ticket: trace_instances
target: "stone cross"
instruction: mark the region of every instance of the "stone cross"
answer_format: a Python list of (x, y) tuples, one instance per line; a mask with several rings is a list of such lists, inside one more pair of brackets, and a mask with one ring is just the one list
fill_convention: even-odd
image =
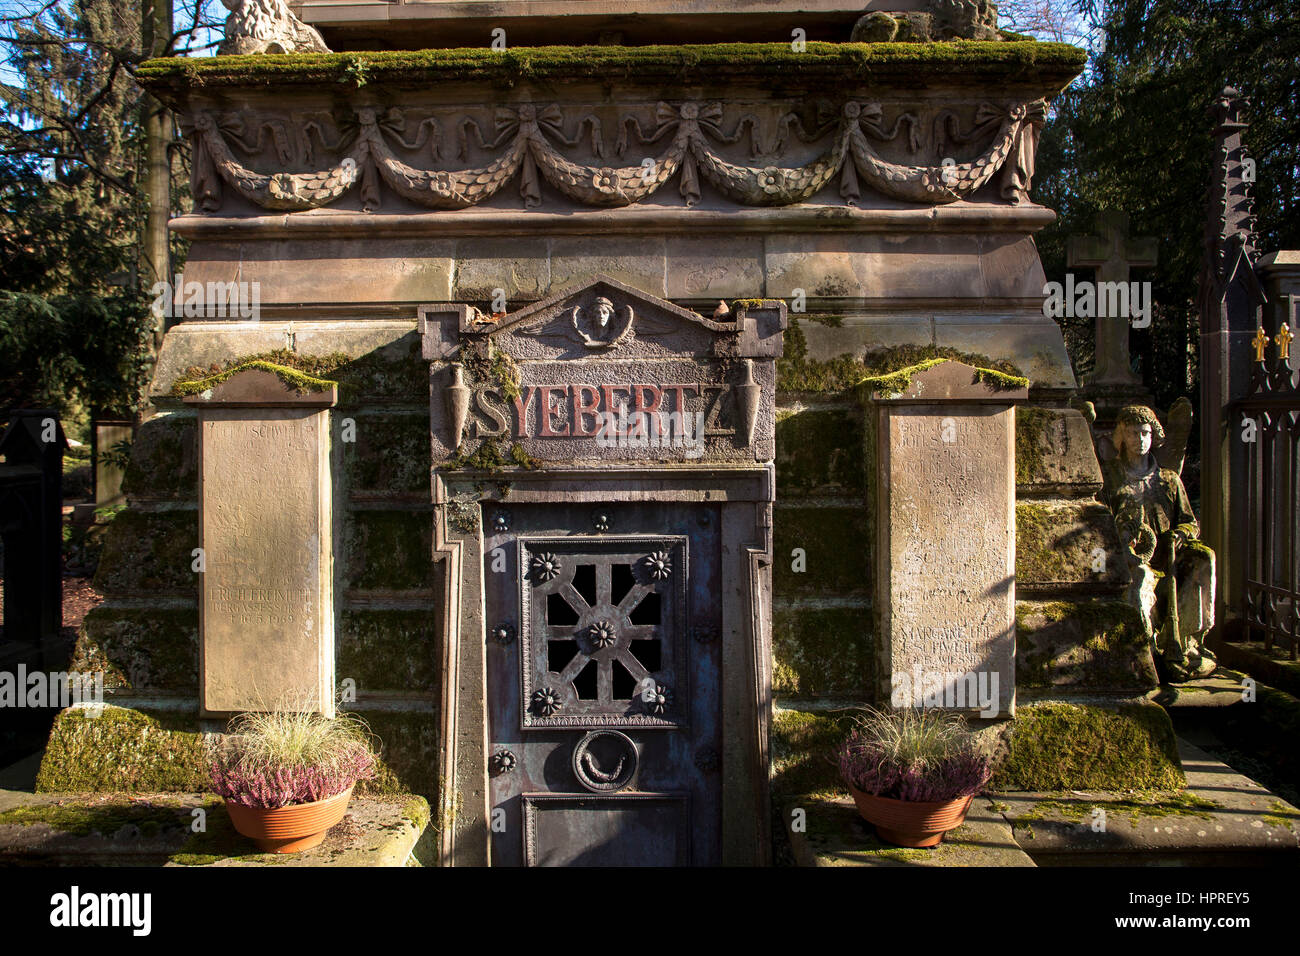
[[(1105, 210), (1098, 214), (1095, 235), (1073, 235), (1069, 237), (1067, 263), (1069, 267), (1095, 268), (1096, 282), (1128, 282), (1131, 267), (1153, 267), (1157, 261), (1157, 241), (1152, 237), (1127, 238), (1129, 219), (1127, 214), (1114, 210)], [(1140, 379), (1131, 370), (1128, 342), (1128, 326), (1126, 321), (1117, 321), (1116, 317), (1098, 315), (1096, 319), (1095, 364), (1089, 385), (1128, 386), (1141, 385)]]

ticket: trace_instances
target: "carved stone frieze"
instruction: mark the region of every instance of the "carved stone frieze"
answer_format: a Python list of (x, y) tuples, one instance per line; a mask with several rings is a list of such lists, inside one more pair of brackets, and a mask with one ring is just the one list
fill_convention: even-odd
[[(439, 210), (462, 209), (489, 201), (514, 181), (525, 209), (543, 204), (543, 183), (572, 202), (586, 206), (621, 207), (645, 201), (673, 181), (686, 207), (700, 202), (704, 183), (741, 206), (787, 206), (805, 202), (837, 180), (840, 199), (851, 205), (860, 201), (864, 187), (890, 199), (936, 205), (967, 199), (998, 176), (995, 195), (1014, 203), (1028, 198), (1045, 101), (908, 108), (852, 99), (833, 107), (822, 103), (814, 121), (781, 104), (770, 104), (763, 116), (749, 104), (682, 102), (619, 108), (616, 137), (606, 135), (612, 117), (569, 105), (426, 109), (362, 105), (323, 110), (193, 110), (182, 123), (193, 144), (192, 185), (198, 211), (221, 210), (226, 186), (259, 208), (294, 212), (328, 206), (356, 187), (363, 211), (379, 210), (387, 191), (416, 206)], [(637, 159), (638, 146), (654, 153)]]

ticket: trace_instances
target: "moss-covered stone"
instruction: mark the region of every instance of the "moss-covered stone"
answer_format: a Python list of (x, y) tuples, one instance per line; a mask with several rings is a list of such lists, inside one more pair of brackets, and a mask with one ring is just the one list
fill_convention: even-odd
[[(127, 827), (133, 827), (141, 837), (151, 838), (166, 830), (190, 830), (194, 806), (191, 800), (155, 795), (145, 800), (135, 800), (127, 796), (81, 801), (29, 804), (0, 812), (0, 826), (9, 825), (30, 826), (40, 823), (72, 836), (88, 836), (94, 834), (110, 837)], [(201, 805), (207, 810), (214, 810), (222, 804), (214, 796)]]
[(389, 495), (418, 495), (427, 500), (430, 496), (430, 444), (428, 413), (388, 413), (390, 414), (356, 416), (355, 442), (342, 443), (341, 450), (346, 478), (350, 494), (364, 496)]
[(1086, 52), (1067, 44), (997, 40), (920, 43), (845, 43), (809, 42), (797, 53), (789, 43), (722, 43), (699, 45), (513, 47), (503, 51), (473, 48), (316, 54), (225, 56), (217, 58), (163, 58), (146, 61), (138, 69), (138, 76), (151, 89), (162, 91), (175, 87), (268, 86), (335, 84), (344, 86), (481, 81), (509, 87), (524, 81), (560, 80), (713, 82), (748, 77), (785, 81), (821, 78), (830, 83), (866, 82), (894, 75), (910, 78), (930, 74), (1012, 75), (1025, 80), (1062, 83), (1073, 77), (1086, 63)]
[(144, 498), (194, 500), (197, 496), (198, 462), (196, 421), (192, 415), (174, 413), (154, 417), (139, 426), (132, 447), (132, 452), (123, 479), (123, 491), (134, 499)]
[(436, 800), (439, 775), (439, 745), (441, 724), (437, 714), (432, 712), (360, 709), (352, 711), (365, 720), (378, 741), (380, 758), (379, 773), (375, 779), (358, 783), (357, 793), (390, 794), (414, 793), (423, 796), (432, 803)]
[(773, 690), (775, 694), (804, 698), (827, 697), (848, 697), (870, 699), (874, 685), (874, 665), (871, 611), (864, 606), (804, 607), (783, 606), (773, 610)]
[[(393, 403), (427, 406), (429, 390), (429, 363), (422, 358), (420, 336), (414, 331), (383, 346), (351, 359), (337, 368), (333, 373), (340, 383), (339, 409), (345, 409), (361, 404), (386, 404)], [(426, 448), (421, 457), (428, 457), (426, 433)]]
[(809, 711), (777, 709), (773, 714), (770, 732), (772, 760), (772, 795), (798, 795), (816, 793), (844, 794), (848, 792), (840, 776), (836, 760), (837, 749), (849, 732), (853, 714), (848, 711)]
[(1114, 711), (1088, 705), (1047, 702), (1021, 706), (1009, 731), (1006, 756), (996, 769), (990, 788), (1003, 791), (1115, 790), (1180, 790), (1186, 783), (1178, 759), (1172, 724), (1163, 708), (1148, 702), (1127, 702)]
[(139, 594), (155, 597), (163, 594), (197, 598), (197, 574), (193, 569), (193, 550), (199, 546), (198, 512), (193, 510), (153, 512), (145, 512), (130, 508), (116, 515), (105, 538), (103, 551), (94, 584), (100, 592), (122, 595)]
[(376, 691), (431, 692), (437, 690), (436, 622), (433, 610), (381, 609), (349, 609), (341, 614), (336, 642), (336, 672), (339, 680), (352, 679), (361, 693), (366, 694)]
[(1068, 488), (1072, 494), (1094, 492), (1101, 488), (1101, 475), (1087, 422), (1078, 410), (1027, 406), (1016, 407), (1016, 481), (1018, 489), (1031, 492), (1041, 489)]
[(195, 378), (180, 379), (173, 383), (172, 394), (176, 396), (193, 396), (208, 391), (225, 382), (241, 372), (249, 370), (258, 370), (272, 373), (287, 387), (299, 393), (318, 392), (330, 389), (337, 385), (337, 381), (319, 378), (289, 366), (260, 359), (249, 359), (232, 364), (221, 370)]
[[(857, 385), (860, 394), (879, 396), (900, 394), (910, 387), (914, 376), (951, 360), (947, 358), (932, 358), (884, 373), (865, 377)], [(996, 391), (1002, 391), (1026, 388), (1031, 384), (1026, 377), (980, 366), (974, 366), (974, 381)]]
[(776, 424), (776, 464), (778, 501), (794, 496), (827, 495), (856, 495), (862, 493), (864, 485), (861, 416), (854, 411), (834, 408), (808, 408), (780, 417)]
[(1018, 601), (1016, 607), (1016, 681), (1022, 687), (1072, 687), (1112, 691), (1138, 692), (1153, 689), (1158, 683), (1149, 639), (1144, 635), (1137, 609), (1121, 600), (1085, 600), (1044, 602)]
[(1117, 592), (1128, 583), (1128, 568), (1123, 558), (1112, 515), (1106, 507), (1095, 501), (1044, 500), (1019, 502), (1016, 507), (1016, 569), (1018, 585), (1034, 587), (1066, 585), (1076, 589)]
[(433, 583), (432, 543), (432, 514), (429, 510), (416, 512), (401, 510), (368, 511), (352, 510), (345, 517), (340, 558), (345, 562), (343, 574), (345, 587), (360, 589), (406, 590), (431, 588)]
[(996, 387), (1025, 387), (1029, 383), (1013, 363), (996, 360), (979, 353), (963, 352), (952, 347), (910, 344), (871, 350), (859, 358), (846, 353), (830, 360), (809, 359), (806, 338), (798, 319), (792, 318), (784, 334), (784, 353), (777, 361), (777, 392), (836, 394), (853, 392), (902, 391), (912, 374), (945, 360), (960, 361), (978, 369), (978, 379)]
[(78, 672), (104, 672), (104, 690), (132, 694), (195, 695), (198, 690), (198, 611), (193, 608), (154, 607), (146, 608), (128, 608), (101, 605), (88, 612), (80, 628), (70, 668)]
[(36, 781), (37, 792), (93, 792), (116, 791), (141, 792), (202, 792), (209, 785), (203, 733), (199, 732), (197, 714), (149, 710), (137, 710), (105, 705), (99, 716), (89, 717), (84, 709), (66, 709), (56, 717)]
[[(774, 515), (774, 593), (779, 597), (838, 594), (851, 593), (869, 595), (872, 589), (870, 524), (864, 505), (841, 507), (801, 507), (777, 504)], [(794, 549), (802, 549), (803, 571), (795, 571)]]

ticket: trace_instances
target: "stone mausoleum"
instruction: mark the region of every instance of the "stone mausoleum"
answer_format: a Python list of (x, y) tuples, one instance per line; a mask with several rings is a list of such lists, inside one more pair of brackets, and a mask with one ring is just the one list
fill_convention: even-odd
[(782, 796), (837, 787), (829, 755), (846, 705), (888, 701), (893, 674), (978, 673), (981, 709), (1009, 762), (1036, 711), (1082, 700), (1159, 738), (1161, 712), (1140, 699), (1156, 682), (1150, 651), (1123, 593), (1128, 581), (1091, 436), (1059, 327), (1042, 312), (1044, 277), (1033, 235), (1055, 217), (1029, 197), (1047, 104), (1083, 67), (1083, 51), (998, 32), (990, 7), (965, 0), (722, 4), (305, 2), (292, 9), (319, 33), (253, 54), (149, 61), (138, 75), (174, 111), (191, 155), (192, 207), (170, 225), (189, 244), (184, 284), (257, 283), (257, 315), (192, 310), (167, 331), (124, 487), (130, 507), (114, 522), (97, 581), (108, 599), (85, 620), (74, 667), (106, 670), (113, 708), (93, 722), (70, 710), (57, 723), (40, 779), (45, 789), (202, 789), (201, 741), (231, 714), (292, 699), (361, 713), (384, 744), (382, 787), (429, 796), (443, 864), (764, 863), (773, 859), (773, 806)]

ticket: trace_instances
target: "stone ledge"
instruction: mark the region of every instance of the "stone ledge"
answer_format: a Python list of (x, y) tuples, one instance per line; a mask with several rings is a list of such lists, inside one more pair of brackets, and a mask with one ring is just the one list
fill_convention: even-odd
[[(0, 790), (0, 865), (326, 866), (407, 866), (429, 822), (428, 802), (417, 796), (353, 797), (344, 820), (333, 828), (321, 845), (298, 854), (263, 854), (234, 830), (218, 797), (201, 794), (38, 794)], [(206, 811), (207, 831), (198, 835), (190, 830), (195, 808)]]
[[(1276, 862), (1300, 860), (1300, 812), (1251, 779), (1241, 775), (1181, 738), (1177, 748), (1188, 783), (1186, 790), (1153, 800), (1131, 793), (1073, 791), (1061, 793), (1003, 793), (994, 795), (994, 804), (1013, 830), (1017, 844), (1042, 863), (1068, 862), (1086, 865), (1103, 861), (1117, 865), (1140, 862), (1197, 863), (1261, 862), (1261, 854)], [(1106, 809), (1105, 831), (1093, 831), (1094, 808)]]
[[(813, 867), (859, 866), (986, 867), (1033, 867), (1036, 863), (1015, 843), (1010, 825), (998, 814), (989, 809), (989, 799), (976, 796), (963, 825), (949, 833), (941, 844), (931, 849), (910, 849), (895, 847), (878, 839), (869, 824), (861, 818), (851, 797), (808, 795), (787, 800), (783, 816), (797, 865)], [(806, 832), (793, 832), (791, 812), (802, 808), (806, 813)]]

